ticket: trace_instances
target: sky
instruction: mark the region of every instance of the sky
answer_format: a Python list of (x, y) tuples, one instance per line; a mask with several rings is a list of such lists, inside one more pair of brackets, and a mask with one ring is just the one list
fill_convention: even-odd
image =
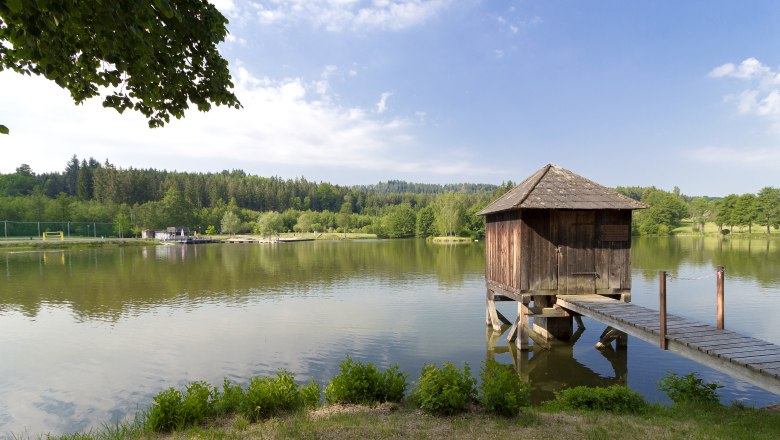
[(229, 20), (229, 36), (219, 49), (228, 61), (242, 109), (217, 108), (203, 114), (192, 108), (185, 118), (151, 130), (141, 115), (104, 109), (97, 98), (76, 107), (65, 90), (44, 79), (0, 71), (0, 121), (12, 134), (0, 137), (0, 172), (9, 173), (25, 162), (36, 172), (62, 171), (70, 157), (108, 159), (114, 166), (209, 172), (236, 169), (263, 176), (298, 177), (344, 185), (369, 184), (392, 179), (431, 183), (519, 181), (551, 162), (607, 186), (654, 186), (671, 191), (677, 185), (683, 194), (716, 196), (756, 192), (765, 186), (780, 186), (780, 8), (780, 1), (735, 1), (510, 0), (211, 0)]

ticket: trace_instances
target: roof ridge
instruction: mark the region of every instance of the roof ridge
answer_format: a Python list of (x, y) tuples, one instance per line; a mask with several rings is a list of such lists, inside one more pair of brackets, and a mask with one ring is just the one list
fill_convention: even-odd
[(536, 188), (543, 179), (547, 174), (553, 165), (549, 163), (544, 167), (544, 171), (537, 180), (526, 193), (519, 202), (513, 206), (517, 207), (521, 206), (530, 195)]

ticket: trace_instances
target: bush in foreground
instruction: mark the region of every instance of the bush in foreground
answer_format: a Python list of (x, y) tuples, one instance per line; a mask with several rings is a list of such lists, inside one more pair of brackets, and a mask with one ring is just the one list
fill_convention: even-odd
[(517, 415), (521, 407), (528, 406), (530, 397), (530, 386), (521, 379), (511, 366), (501, 364), (492, 359), (486, 361), (483, 366), (480, 377), (481, 381), (479, 401), (487, 412), (507, 416)]
[(566, 389), (556, 393), (556, 398), (548, 403), (548, 407), (555, 409), (579, 409), (609, 411), (615, 413), (640, 413), (647, 409), (647, 404), (641, 394), (625, 386), (613, 385), (605, 388), (580, 386)]
[(153, 430), (159, 432), (167, 432), (203, 423), (205, 419), (214, 413), (213, 405), (215, 392), (213, 387), (204, 382), (193, 382), (187, 386), (185, 394), (178, 390), (170, 388), (159, 393), (153, 398), (154, 403), (147, 415), (147, 425)]
[(340, 363), (340, 373), (331, 380), (325, 388), (324, 394), (327, 402), (332, 403), (346, 403), (369, 404), (379, 402), (398, 402), (402, 400), (406, 391), (408, 374), (401, 371), (399, 365), (395, 365), (381, 373), (373, 364), (352, 360), (348, 355), (345, 360)]
[(438, 415), (451, 415), (466, 410), (475, 397), (475, 380), (471, 375), (468, 364), (464, 364), (463, 368), (459, 369), (450, 363), (444, 363), (441, 369), (434, 364), (425, 365), (422, 370), (421, 376), (411, 394), (411, 400), (413, 404), (427, 412)]
[(658, 383), (660, 390), (666, 393), (669, 398), (676, 404), (684, 404), (688, 403), (712, 405), (720, 403), (717, 389), (723, 387), (715, 383), (704, 383), (702, 379), (698, 377), (696, 373), (692, 372), (684, 376), (680, 376), (675, 373), (667, 372), (664, 377)]
[(253, 422), (263, 418), (315, 406), (319, 403), (321, 392), (320, 386), (314, 382), (301, 386), (295, 382), (293, 374), (282, 370), (276, 376), (252, 378), (246, 389), (225, 379), (221, 391), (204, 382), (194, 382), (188, 385), (185, 393), (172, 388), (160, 392), (153, 399), (153, 404), (146, 414), (146, 427), (156, 432), (168, 432), (202, 424), (210, 417), (238, 413)]
[(246, 418), (252, 422), (284, 412), (290, 412), (302, 409), (307, 406), (314, 406), (319, 400), (320, 390), (319, 385), (313, 382), (301, 388), (294, 380), (294, 374), (282, 370), (273, 377), (255, 377), (251, 379), (245, 390), (241, 411)]

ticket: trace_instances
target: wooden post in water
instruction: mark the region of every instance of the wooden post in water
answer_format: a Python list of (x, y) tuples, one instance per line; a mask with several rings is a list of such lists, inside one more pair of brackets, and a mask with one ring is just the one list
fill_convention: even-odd
[(666, 271), (659, 271), (659, 295), (660, 323), (659, 327), (660, 339), (660, 347), (664, 350), (668, 350), (668, 342), (666, 338), (667, 323), (666, 322)]
[(717, 329), (722, 330), (724, 329), (724, 275), (725, 271), (723, 266), (717, 266), (716, 276), (717, 304)]

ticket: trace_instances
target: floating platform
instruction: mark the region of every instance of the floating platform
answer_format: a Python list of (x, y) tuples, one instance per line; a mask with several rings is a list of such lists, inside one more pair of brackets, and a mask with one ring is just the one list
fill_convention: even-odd
[[(692, 360), (780, 395), (780, 346), (772, 343), (673, 315), (667, 314), (666, 338), (669, 350)], [(556, 304), (562, 308), (591, 318), (606, 324), (618, 330), (656, 345), (660, 343), (660, 312), (654, 310), (595, 294), (589, 295), (558, 295)]]

